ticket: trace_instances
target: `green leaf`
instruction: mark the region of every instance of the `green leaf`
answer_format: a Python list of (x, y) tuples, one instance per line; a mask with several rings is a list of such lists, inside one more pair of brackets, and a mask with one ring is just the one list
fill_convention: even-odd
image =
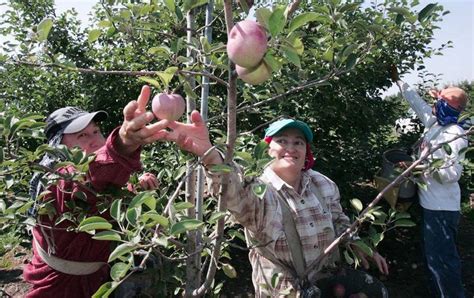
[(347, 57), (351, 54), (352, 54), (355, 49), (357, 49), (358, 45), (354, 44), (349, 44), (351, 45), (347, 45), (343, 50), (341, 55), (341, 59), (345, 59)]
[(108, 259), (108, 263), (109, 263), (122, 256), (136, 249), (137, 247), (137, 245), (132, 243), (125, 243), (118, 246), (113, 250)]
[(164, 0), (164, 3), (167, 8), (174, 14), (176, 9), (174, 0)]
[(384, 234), (382, 233), (377, 233), (373, 235), (372, 234), (371, 238), (373, 245), (376, 246), (384, 239)]
[(226, 213), (227, 212), (216, 212), (212, 214), (208, 221), (210, 223), (214, 223), (220, 219), (225, 217)]
[(207, 0), (184, 0), (183, 7), (183, 12), (185, 12), (185, 13), (192, 9), (205, 4), (209, 1)]
[(143, 205), (141, 204), (146, 204), (150, 209), (154, 210), (156, 207), (156, 202), (153, 196), (152, 192), (144, 191), (146, 192), (141, 192), (134, 197), (131, 202), (128, 208), (133, 208)]
[(346, 61), (346, 68), (348, 69), (352, 69), (357, 63), (359, 59), (359, 57), (358, 56), (354, 54), (350, 54)]
[(254, 150), (254, 158), (257, 160), (268, 157), (267, 156), (267, 151), (268, 145), (265, 141), (261, 140), (256, 146)]
[(271, 35), (271, 36), (275, 38), (278, 34), (280, 34), (284, 27), (286, 22), (286, 18), (284, 13), (285, 11), (285, 7), (283, 6), (279, 6), (274, 9), (274, 10), (270, 16), (268, 26), (269, 24), (269, 31)]
[(28, 201), (19, 208), (17, 209), (15, 213), (20, 214), (25, 213), (28, 209), (29, 211), (30, 207), (35, 203), (32, 201)]
[(444, 149), (447, 154), (447, 155), (451, 155), (452, 154), (452, 150), (451, 146), (447, 143), (446, 143), (444, 144), (443, 144), (442, 148)]
[(140, 212), (136, 209), (142, 209), (140, 208), (129, 208), (128, 210), (127, 208), (126, 217), (127, 221), (133, 226), (135, 226)]
[(407, 219), (412, 217), (411, 216), (408, 212), (397, 212), (395, 216), (395, 220), (403, 219)]
[(117, 222), (121, 222), (122, 218), (122, 214), (121, 209), (122, 199), (118, 199), (113, 201), (110, 208), (110, 213), (113, 219), (114, 218)]
[(324, 22), (326, 19), (325, 17), (320, 15), (320, 14), (313, 12), (307, 12), (294, 17), (289, 26), (289, 31), (290, 33), (303, 26), (309, 23), (309, 22), (318, 21)]
[(177, 67), (170, 67), (163, 71), (158, 71), (157, 74), (163, 83), (166, 89), (178, 69)]
[(118, 281), (125, 276), (128, 271), (131, 267), (131, 265), (130, 263), (126, 263), (120, 262), (113, 265), (110, 272), (110, 275), (113, 281)]
[(187, 167), (184, 165), (180, 167), (174, 171), (172, 176), (173, 180), (178, 180), (186, 173)]
[(426, 19), (430, 17), (433, 12), (436, 8), (438, 6), (434, 3), (433, 3), (426, 5), (418, 14), (418, 21), (421, 22), (425, 21)]
[[(157, 213), (156, 211), (152, 210), (142, 215), (141, 218), (143, 222), (147, 223), (147, 225), (153, 226), (157, 224), (164, 227), (168, 227), (169, 223), (169, 219)], [(151, 222), (147, 222), (150, 220), (151, 220)]]
[(354, 259), (350, 256), (348, 251), (346, 249), (343, 254), (346, 261), (349, 265), (355, 264), (354, 263)]
[(256, 10), (255, 14), (259, 24), (261, 25), (268, 30), (269, 30), (269, 23), (272, 12), (270, 9), (263, 7)]
[(109, 296), (113, 291), (113, 289), (112, 282), (107, 282), (103, 284), (102, 284), (100, 288), (92, 295), (92, 298), (104, 298), (109, 297)]
[(235, 152), (235, 157), (245, 161), (249, 162), (249, 163), (253, 161), (252, 155), (250, 153), (242, 151), (239, 151)]
[(237, 277), (237, 273), (235, 269), (232, 265), (225, 263), (223, 265), (222, 263), (222, 268), (226, 276), (228, 276), (230, 278), (235, 278)]
[(265, 63), (272, 69), (272, 72), (276, 72), (280, 70), (282, 66), (282, 63), (278, 60), (268, 51), (267, 52), (264, 58)]
[(281, 275), (278, 273), (274, 273), (272, 276), (271, 280), (271, 284), (272, 288), (276, 288), (277, 284), (278, 285)]
[(412, 221), (407, 219), (401, 219), (396, 221), (395, 220), (394, 226), (397, 227), (413, 227), (417, 225)]
[(430, 164), (430, 167), (435, 168), (439, 168), (444, 165), (444, 160), (442, 159), (433, 159)]
[(96, 230), (108, 230), (112, 228), (112, 225), (105, 219), (101, 217), (97, 216), (93, 216), (85, 219), (79, 224), (78, 230), (84, 232), (86, 232)]
[(193, 206), (195, 205), (190, 202), (180, 202), (175, 204), (174, 203), (174, 207), (176, 211), (183, 210), (187, 209), (195, 207)]
[(94, 235), (92, 238), (98, 240), (117, 241), (121, 241), (121, 237), (120, 236), (117, 232), (113, 231), (103, 231)]
[(324, 53), (322, 57), (324, 61), (332, 62), (334, 58), (334, 52), (332, 47), (329, 47)]
[(138, 79), (147, 83), (157, 88), (158, 89), (162, 89), (160, 83), (156, 80), (152, 78), (144, 76), (140, 77)]
[(217, 165), (213, 165), (210, 169), (211, 172), (222, 173), (230, 173), (234, 170), (233, 169), (231, 166), (223, 164), (215, 164)]
[(356, 246), (366, 254), (370, 256), (374, 255), (373, 254), (373, 250), (363, 241), (361, 240), (357, 240), (351, 243), (352, 244)]
[(264, 184), (256, 184), (252, 185), (252, 191), (255, 195), (261, 199), (263, 199), (264, 196), (267, 189), (267, 186)]
[(355, 198), (350, 201), (350, 202), (354, 209), (358, 212), (362, 211), (363, 205), (361, 201), (359, 199)]
[(170, 232), (173, 235), (178, 235), (184, 232), (198, 229), (199, 228), (205, 224), (201, 221), (196, 219), (185, 219), (173, 225)]
[(44, 19), (39, 23), (37, 27), (38, 41), (40, 41), (41, 42), (46, 40), (53, 25), (53, 20), (49, 18), (45, 18), (47, 19)]
[(288, 60), (289, 61), (299, 68), (301, 68), (301, 64), (300, 59), (296, 50), (291, 47), (282, 45), (280, 48), (283, 52), (284, 55)]
[(397, 13), (402, 15), (407, 18), (411, 17), (412, 15), (409, 10), (403, 7), (393, 7), (388, 9), (389, 11)]
[(93, 43), (93, 42), (97, 41), (101, 34), (101, 30), (97, 29), (93, 29), (88, 32), (88, 41), (89, 43)]

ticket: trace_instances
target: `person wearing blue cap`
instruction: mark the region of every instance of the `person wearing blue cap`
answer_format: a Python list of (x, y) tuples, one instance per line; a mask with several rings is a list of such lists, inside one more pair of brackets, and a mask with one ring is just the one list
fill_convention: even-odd
[[(351, 276), (351, 285), (345, 284), (346, 295), (370, 291), (369, 297), (387, 297), (386, 290), (381, 283), (365, 273), (346, 269), (335, 279), (330, 279), (328, 273), (338, 259), (339, 255), (338, 250), (334, 252), (309, 274), (304, 274), (306, 267), (318, 258), (333, 240), (350, 226), (350, 220), (344, 213), (340, 204), (339, 190), (335, 183), (322, 174), (311, 169), (314, 161), (310, 146), (314, 135), (306, 123), (292, 119), (282, 119), (271, 124), (265, 131), (265, 141), (269, 144), (268, 153), (274, 159), (265, 169), (260, 177), (251, 181), (244, 181), (238, 166), (234, 163), (235, 170), (229, 174), (230, 181), (225, 195), (228, 209), (237, 221), (244, 227), (248, 245), (250, 249), (249, 256), (253, 271), (252, 276), (256, 297), (275, 296), (286, 294), (310, 297), (321, 290), (323, 295), (332, 295), (332, 289), (336, 281), (344, 283), (345, 276)], [(223, 163), (222, 155), (215, 150), (206, 154), (212, 147), (207, 127), (197, 110), (190, 114), (192, 124), (170, 122), (169, 127), (171, 131), (167, 139), (174, 141), (183, 149), (203, 158), (211, 194), (219, 194), (221, 175), (212, 171), (210, 166)], [(375, 252), (372, 258), (382, 274), (388, 274), (388, 267), (384, 258)], [(252, 190), (256, 185), (266, 185), (264, 195), (259, 197)], [(273, 287), (271, 282), (275, 274), (280, 274), (277, 285)], [(368, 267), (366, 256), (361, 255), (363, 264)], [(361, 274), (351, 274), (347, 272), (357, 272)]]
[[(48, 185), (44, 182), (45, 178), (43, 173), (36, 173), (30, 182), (30, 195), (35, 202), (39, 200), (51, 203), (56, 212), (52, 218), (46, 215), (37, 214), (36, 207), (29, 212), (36, 217), (37, 223), (32, 230), (33, 238), (33, 259), (24, 267), (23, 278), (32, 285), (26, 297), (91, 297), (109, 277), (107, 262), (110, 252), (110, 241), (93, 240), (91, 235), (84, 232), (77, 233), (68, 229), (71, 224), (67, 219), (56, 224), (60, 215), (70, 211), (71, 202), (75, 201), (74, 193), (80, 191), (85, 192), (90, 214), (97, 213), (96, 194), (75, 182), (61, 178), (56, 184)], [(45, 134), (50, 146), (56, 147), (62, 144), (69, 148), (78, 147), (88, 154), (95, 153), (95, 159), (89, 165), (86, 182), (97, 193), (109, 187), (125, 185), (132, 173), (141, 169), (140, 158), (141, 146), (163, 138), (167, 133), (166, 129), (168, 122), (164, 120), (149, 125), (154, 118), (153, 114), (145, 109), (150, 96), (150, 88), (145, 85), (137, 101), (131, 101), (123, 110), (124, 119), (122, 125), (113, 130), (106, 139), (100, 131), (99, 122), (107, 118), (107, 113), (103, 111), (89, 113), (77, 107), (66, 107), (58, 109), (49, 115), (46, 120)], [(54, 169), (54, 165), (62, 160), (62, 156), (46, 154), (40, 163), (44, 167)], [(58, 169), (57, 173), (62, 176), (75, 172), (74, 166), (65, 166)], [(157, 187), (155, 181), (147, 175), (142, 187)]]

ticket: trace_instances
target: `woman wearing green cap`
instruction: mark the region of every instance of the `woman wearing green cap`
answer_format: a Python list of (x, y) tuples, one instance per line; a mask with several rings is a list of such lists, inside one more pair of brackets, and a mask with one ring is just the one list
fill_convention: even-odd
[[(302, 279), (304, 269), (320, 256), (327, 246), (350, 225), (349, 219), (343, 212), (338, 189), (334, 182), (325, 176), (311, 169), (314, 162), (310, 147), (313, 137), (311, 130), (304, 122), (291, 119), (283, 119), (273, 123), (266, 129), (265, 140), (269, 145), (268, 154), (274, 158), (257, 180), (244, 183), (238, 169), (230, 174), (230, 182), (226, 196), (228, 208), (238, 222), (245, 227), (247, 242), (252, 248), (249, 254), (250, 261), (253, 269), (252, 278), (257, 297), (287, 294), (305, 297), (316, 297), (307, 294), (320, 291), (312, 285), (313, 281), (328, 277), (323, 272), (323, 268), (330, 268), (338, 258), (337, 252), (324, 260), (321, 265)], [(168, 127), (173, 130), (167, 138), (174, 141), (183, 149), (202, 157), (212, 146), (207, 128), (200, 115), (196, 110), (191, 113), (192, 125), (172, 121)], [(376, 286), (379, 292), (370, 297), (385, 297), (387, 293), (382, 285), (366, 273), (357, 278), (351, 280), (360, 287), (349, 289), (347, 284), (343, 288), (347, 295), (364, 291), (372, 286)], [(203, 162), (206, 168), (215, 164), (221, 164), (223, 160), (220, 153), (214, 151), (204, 157)], [(218, 194), (220, 179), (218, 174), (207, 171), (211, 193)], [(373, 259), (382, 274), (388, 274), (387, 262), (378, 253), (374, 253)], [(253, 184), (266, 184), (266, 191), (262, 199), (256, 196), (252, 190)], [(317, 283), (324, 295), (331, 294), (336, 281), (332, 280), (324, 285)], [(271, 281), (275, 273), (280, 275), (277, 286), (272, 289)], [(364, 265), (368, 266), (367, 260), (363, 258)]]

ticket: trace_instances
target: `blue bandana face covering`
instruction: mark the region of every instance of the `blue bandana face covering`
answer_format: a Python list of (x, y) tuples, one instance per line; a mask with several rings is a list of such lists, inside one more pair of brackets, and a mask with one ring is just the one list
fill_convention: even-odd
[(458, 120), (460, 113), (461, 112), (457, 110), (448, 105), (448, 104), (444, 99), (440, 98), (439, 98), (435, 105), (436, 107), (436, 115), (438, 123), (442, 126), (445, 126), (452, 123), (457, 124), (458, 124)]

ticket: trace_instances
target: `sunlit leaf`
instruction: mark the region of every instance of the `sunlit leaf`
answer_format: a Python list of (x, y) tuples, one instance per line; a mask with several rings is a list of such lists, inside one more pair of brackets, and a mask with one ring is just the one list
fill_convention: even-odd
[(187, 231), (195, 230), (199, 228), (205, 224), (201, 221), (196, 219), (186, 219), (179, 222), (178, 222), (171, 227), (171, 234), (176, 235), (180, 234)]
[(101, 30), (97, 29), (93, 29), (88, 32), (88, 42), (91, 43), (95, 42), (99, 38), (101, 34)]
[(110, 275), (113, 281), (118, 281), (125, 276), (129, 269), (130, 269), (131, 265), (130, 263), (126, 263), (120, 262), (113, 265), (110, 271)]
[(95, 230), (107, 230), (112, 228), (112, 225), (105, 219), (101, 217), (97, 216), (92, 216), (94, 217), (89, 217), (83, 220), (79, 225), (78, 229), (83, 232)]
[(284, 14), (285, 10), (285, 6), (279, 6), (275, 8), (274, 9), (269, 19), (268, 28), (270, 33), (272, 37), (276, 37), (279, 33), (280, 34), (284, 27), (286, 22), (286, 18)]
[(358, 199), (355, 198), (350, 201), (351, 204), (357, 212), (363, 211), (362, 210), (363, 206), (362, 202)]
[(394, 227), (413, 227), (417, 225), (412, 221), (407, 219), (401, 219), (396, 221), (395, 221), (394, 225), (396, 226)]
[(313, 12), (306, 12), (294, 17), (289, 26), (289, 31), (290, 33), (299, 28), (309, 23), (309, 22), (318, 21), (316, 20), (324, 21), (325, 19), (324, 17), (317, 13)]
[(144, 76), (140, 77), (138, 79), (147, 83), (157, 88), (158, 89), (162, 89), (160, 83), (156, 80), (152, 78)]
[(364, 241), (360, 240), (357, 240), (351, 243), (352, 244), (356, 246), (366, 254), (372, 257), (373, 251)]
[(252, 185), (252, 191), (255, 195), (261, 199), (263, 199), (264, 196), (267, 189), (267, 186), (264, 184), (256, 184)]
[(230, 278), (236, 278), (237, 276), (237, 272), (233, 266), (229, 264), (225, 263), (223, 265), (222, 263), (222, 268), (226, 276), (228, 276)]
[(213, 212), (211, 216), (208, 221), (210, 223), (214, 223), (220, 219), (225, 217), (226, 213), (227, 212)]
[(38, 41), (40, 41), (41, 42), (46, 40), (48, 36), (53, 25), (53, 20), (49, 18), (45, 18), (47, 19), (44, 19), (39, 23), (37, 27)]
[(269, 21), (272, 14), (272, 12), (270, 9), (263, 7), (262, 8), (258, 8), (255, 13), (258, 23), (268, 30), (269, 30)]
[(136, 249), (137, 247), (137, 245), (132, 243), (123, 243), (115, 248), (110, 255), (108, 259), (108, 263)]
[(98, 240), (116, 241), (120, 241), (121, 239), (120, 235), (117, 232), (113, 231), (103, 231), (94, 235), (92, 238)]

